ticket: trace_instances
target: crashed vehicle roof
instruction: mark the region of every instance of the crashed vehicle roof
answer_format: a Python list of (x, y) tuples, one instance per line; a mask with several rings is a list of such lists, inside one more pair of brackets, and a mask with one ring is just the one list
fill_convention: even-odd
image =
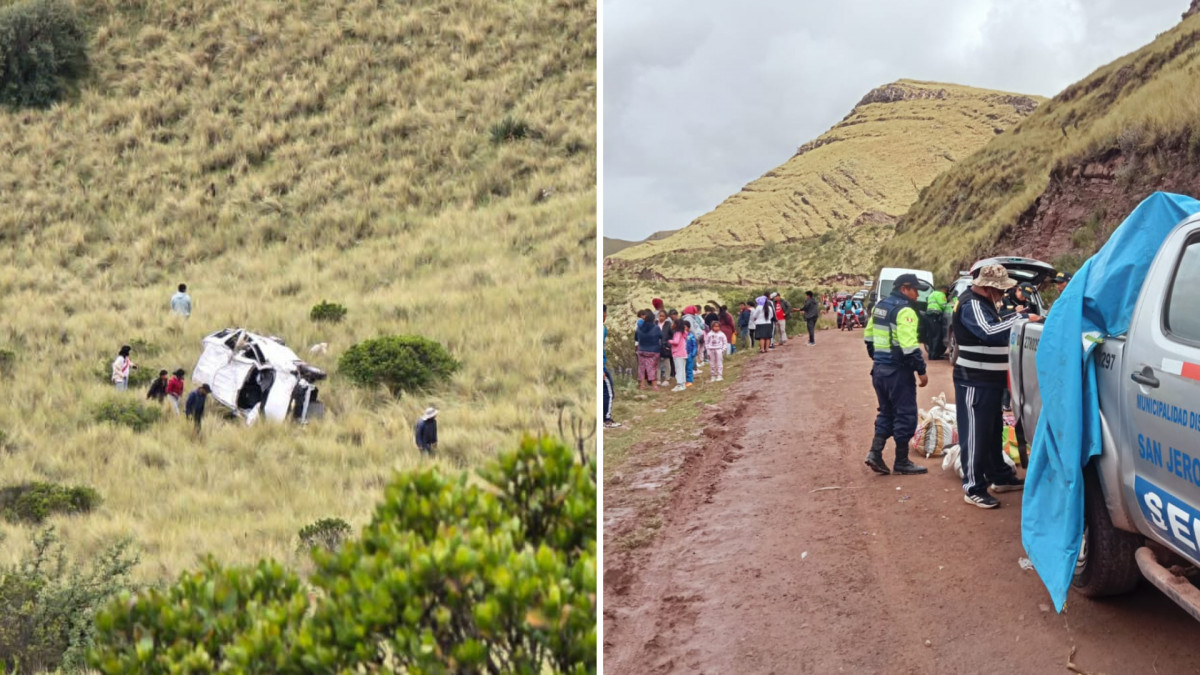
[[(202, 341), (204, 347), (193, 373), (193, 381), (197, 384), (208, 384), (216, 401), (236, 410), (239, 393), (254, 379), (253, 384), (260, 386), (266, 397), (265, 415), (270, 419), (283, 419), (286, 415), (289, 400), (296, 386), (302, 381), (314, 382), (325, 378), (325, 372), (306, 363), (278, 338), (267, 337), (239, 328), (228, 328), (206, 336)], [(251, 377), (255, 372), (271, 375), (264, 381)]]

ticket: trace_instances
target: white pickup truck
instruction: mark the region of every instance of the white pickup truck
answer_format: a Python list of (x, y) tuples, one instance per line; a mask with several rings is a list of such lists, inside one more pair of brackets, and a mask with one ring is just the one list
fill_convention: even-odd
[[(1164, 242), (1148, 272), (1126, 335), (1108, 338), (1096, 348), (1095, 359), (1104, 450), (1085, 469), (1085, 530), (1072, 586), (1085, 596), (1096, 597), (1130, 592), (1143, 576), (1200, 621), (1200, 591), (1190, 580), (1200, 567), (1200, 219), (1198, 215), (1178, 225)], [(1035, 360), (1043, 325), (1025, 322), (1014, 329), (1010, 357), (1013, 407), (1028, 432), (1035, 430), (1041, 407)]]

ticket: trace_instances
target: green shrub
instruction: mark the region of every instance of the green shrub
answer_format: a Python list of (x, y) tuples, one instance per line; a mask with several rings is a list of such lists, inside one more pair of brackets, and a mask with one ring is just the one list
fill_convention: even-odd
[(59, 669), (77, 671), (83, 670), (94, 631), (94, 618), (97, 610), (118, 593), (129, 588), (129, 573), (137, 562), (136, 556), (129, 552), (129, 541), (116, 542), (96, 557), (88, 568), (69, 564), (52, 528), (34, 537), (32, 550), (11, 567), (0, 565), (0, 672), (50, 672)]
[(100, 504), (100, 497), (93, 488), (85, 486), (68, 487), (53, 483), (33, 482), (0, 489), (0, 514), (7, 522), (39, 524), (53, 514), (73, 514), (90, 512)]
[(321, 548), (328, 551), (336, 550), (352, 532), (350, 525), (340, 518), (324, 518), (301, 529), (298, 534), (301, 548), (308, 549)]
[(159, 408), (144, 405), (137, 399), (125, 398), (127, 399), (109, 399), (98, 406), (94, 414), (94, 419), (100, 423), (109, 423), (120, 426), (126, 426), (138, 433), (149, 428), (160, 419), (162, 412)]
[(88, 37), (82, 18), (71, 3), (64, 0), (28, 0), (0, 8), (0, 104), (18, 107), (47, 107), (62, 98), (86, 72), (88, 64), (87, 49)]
[(341, 356), (338, 363), (339, 370), (356, 383), (363, 386), (385, 386), (395, 397), (402, 393), (426, 389), (441, 381), (448, 379), (458, 370), (459, 364), (440, 344), (419, 336), (388, 336), (365, 341), (354, 345)]
[(310, 312), (310, 319), (315, 322), (323, 322), (338, 323), (342, 321), (348, 310), (342, 305), (323, 301), (313, 306)]
[(535, 135), (534, 130), (525, 121), (517, 119), (511, 116), (507, 116), (499, 122), (491, 126), (490, 131), (490, 138), (492, 143), (497, 145), (506, 142), (521, 140)]
[(118, 597), (97, 619), (98, 635), (89, 663), (103, 673), (220, 672), (520, 672), (596, 672), (596, 486), (593, 468), (577, 463), (571, 450), (559, 441), (526, 439), (516, 451), (503, 454), (473, 479), (465, 473), (446, 477), (436, 466), (400, 475), (386, 490), (384, 500), (361, 535), (332, 553), (314, 549), (316, 593), (306, 593), (295, 576), (268, 562), (249, 569), (223, 569), (210, 560), (200, 572), (185, 575), (171, 588)]
[(0, 350), (0, 376), (5, 377), (9, 377), (12, 375), (16, 362), (16, 353), (10, 350)]

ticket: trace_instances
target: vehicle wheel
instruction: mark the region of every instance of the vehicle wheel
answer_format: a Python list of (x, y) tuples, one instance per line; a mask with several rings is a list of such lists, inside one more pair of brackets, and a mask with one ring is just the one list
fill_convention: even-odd
[(949, 337), (949, 344), (947, 352), (947, 357), (952, 365), (956, 362), (958, 353), (957, 341), (952, 331)]
[(1143, 537), (1115, 528), (1112, 524), (1104, 499), (1095, 467), (1089, 465), (1085, 470), (1085, 505), (1084, 534), (1072, 584), (1075, 590), (1087, 597), (1101, 597), (1122, 594), (1134, 589), (1142, 577), (1135, 559), (1135, 552), (1143, 543)]

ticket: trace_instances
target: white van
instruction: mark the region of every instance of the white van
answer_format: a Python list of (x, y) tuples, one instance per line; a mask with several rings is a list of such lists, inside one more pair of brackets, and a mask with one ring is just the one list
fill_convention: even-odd
[(880, 299), (891, 294), (894, 282), (900, 275), (908, 273), (915, 274), (917, 278), (928, 283), (930, 287), (928, 290), (921, 290), (916, 305), (920, 312), (925, 309), (928, 296), (932, 290), (934, 278), (930, 271), (913, 269), (897, 268), (881, 268), (874, 279), (867, 302), (868, 313)]

